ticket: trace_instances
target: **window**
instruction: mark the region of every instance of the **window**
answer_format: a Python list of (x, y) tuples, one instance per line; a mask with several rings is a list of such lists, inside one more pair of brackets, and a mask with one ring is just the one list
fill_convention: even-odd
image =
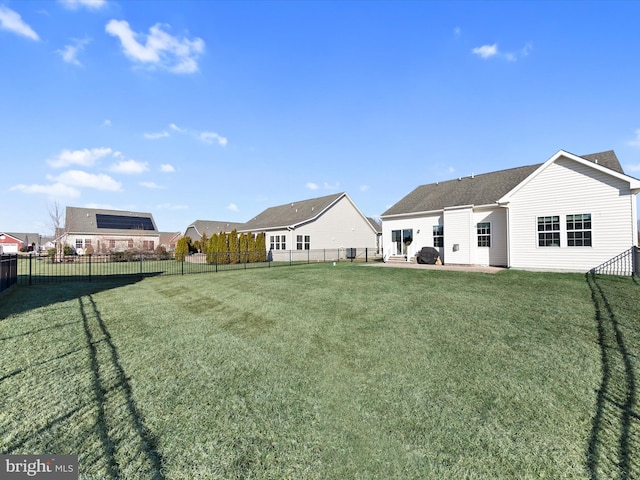
[(274, 236), (270, 236), (270, 249), (273, 250), (286, 250), (286, 239), (285, 235), (276, 235)]
[(129, 249), (133, 249), (134, 247), (134, 243), (133, 239), (129, 239), (128, 242), (128, 247)]
[(392, 233), (392, 242), (401, 242), (401, 231), (399, 230), (394, 230), (390, 233)]
[(151, 241), (144, 240), (143, 243), (143, 250), (148, 251), (153, 251), (154, 249), (154, 241), (150, 240)]
[(75, 246), (76, 250), (83, 248), (83, 240), (81, 239), (76, 239), (75, 242), (76, 245)]
[(85, 246), (87, 246), (91, 245), (91, 239), (86, 239), (84, 240)]
[(296, 246), (297, 250), (310, 250), (310, 236), (308, 235), (302, 236), (304, 235), (297, 235), (296, 240)]
[(491, 226), (490, 222), (481, 222), (477, 224), (477, 247), (491, 247)]
[(116, 245), (116, 240), (114, 239), (109, 239), (109, 248), (111, 249), (115, 249)]
[(433, 246), (436, 247), (444, 247), (443, 225), (434, 225), (433, 228)]
[(576, 246), (592, 246), (591, 227), (591, 214), (576, 214), (572, 215), (567, 215), (566, 219), (567, 237), (567, 244), (569, 247)]
[(537, 221), (538, 237), (538, 247), (560, 247), (560, 225), (559, 216), (544, 216), (542, 217), (538, 217)]

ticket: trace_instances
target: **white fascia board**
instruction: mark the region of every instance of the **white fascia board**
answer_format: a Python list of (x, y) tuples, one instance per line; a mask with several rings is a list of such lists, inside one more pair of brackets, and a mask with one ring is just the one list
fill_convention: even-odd
[(562, 157), (576, 162), (628, 183), (632, 193), (640, 193), (640, 180), (634, 178), (629, 176), (612, 170), (601, 165), (565, 151), (560, 150), (546, 161), (526, 178), (500, 199), (499, 198), (497, 203), (503, 205), (507, 204), (511, 201), (511, 197), (538, 175), (550, 165)]
[(444, 211), (461, 210), (470, 209), (474, 210), (474, 205), (470, 204), (471, 205), (462, 205), (458, 206), (446, 207), (445, 206)]
[(442, 214), (443, 210), (439, 209), (437, 210), (425, 211), (405, 213), (385, 215), (380, 215), (380, 219), (384, 221), (385, 219), (390, 220), (398, 219), (406, 217), (427, 216), (438, 214)]

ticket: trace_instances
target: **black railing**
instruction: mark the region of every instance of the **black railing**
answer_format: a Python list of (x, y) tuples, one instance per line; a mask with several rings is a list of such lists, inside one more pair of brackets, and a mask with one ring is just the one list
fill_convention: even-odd
[(590, 270), (590, 273), (627, 276), (631, 275), (640, 276), (640, 247), (634, 246), (600, 265)]
[(0, 254), (0, 293), (1, 293), (17, 283), (17, 277), (18, 255)]
[(225, 252), (207, 255), (202, 253), (188, 255), (178, 262), (172, 255), (157, 255), (151, 252), (143, 253), (124, 252), (109, 254), (55, 257), (31, 255), (17, 256), (17, 280), (19, 284), (24, 285), (73, 281), (95, 281), (119, 277), (142, 276), (177, 275), (250, 269), (255, 268), (269, 268), (316, 263), (353, 261), (368, 262), (380, 260), (374, 248), (300, 250), (275, 250), (259, 255), (255, 252)]

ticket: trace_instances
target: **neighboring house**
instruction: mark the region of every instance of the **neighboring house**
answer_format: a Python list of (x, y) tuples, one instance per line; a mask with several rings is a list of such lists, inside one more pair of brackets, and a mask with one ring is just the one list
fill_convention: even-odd
[(527, 166), (419, 186), (381, 215), (383, 235), (386, 245), (385, 260), (394, 255), (406, 256), (407, 261), (425, 246), (438, 248), (443, 263), (490, 265), (532, 270), (555, 271), (587, 271), (626, 251), (636, 244), (636, 194), (640, 192), (640, 180), (624, 174), (614, 151), (579, 156), (560, 150), (543, 164)]
[(367, 219), (371, 225), (372, 225), (376, 232), (376, 252), (377, 254), (381, 253), (383, 247), (382, 240), (382, 226), (380, 222), (375, 219), (371, 217), (367, 217)]
[(94, 253), (110, 253), (130, 250), (139, 251), (153, 251), (159, 245), (160, 236), (152, 215), (147, 213), (113, 210), (66, 207), (65, 226), (59, 241), (63, 244), (74, 248), (78, 254), (83, 254), (90, 245)]
[(159, 246), (164, 247), (167, 252), (174, 252), (176, 247), (177, 243), (183, 236), (181, 232), (160, 232)]
[(192, 241), (200, 241), (203, 235), (205, 235), (209, 238), (216, 234), (225, 233), (229, 233), (235, 229), (238, 230), (245, 224), (234, 222), (216, 221), (196, 220), (187, 227), (184, 236), (191, 238)]
[(31, 248), (37, 252), (40, 246), (41, 236), (37, 233), (30, 233), (0, 232), (0, 245), (2, 253), (16, 253), (20, 251), (24, 248), (28, 249)]
[(294, 202), (266, 209), (241, 227), (237, 231), (256, 234), (266, 233), (266, 251), (297, 251), (331, 249), (368, 248), (375, 252), (377, 233), (376, 228), (361, 212), (345, 192), (322, 197)]

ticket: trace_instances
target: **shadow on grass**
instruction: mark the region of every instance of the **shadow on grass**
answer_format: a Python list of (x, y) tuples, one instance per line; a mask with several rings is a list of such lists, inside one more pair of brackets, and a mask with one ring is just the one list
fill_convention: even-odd
[[(126, 445), (127, 452), (123, 459), (130, 461), (134, 458), (142, 459), (140, 478), (164, 479), (161, 472), (162, 460), (157, 450), (157, 440), (147, 428), (134, 399), (131, 386), (119, 358), (118, 351), (104, 322), (93, 297), (90, 295), (79, 299), (81, 315), (89, 353), (92, 373), (92, 384), (97, 406), (97, 416), (95, 428), (101, 444), (108, 477), (115, 479), (122, 477), (121, 467), (118, 458), (118, 450), (124, 450)], [(116, 403), (124, 401), (125, 408), (114, 418), (106, 412), (116, 410)], [(121, 440), (123, 430), (131, 432), (125, 440)], [(122, 453), (119, 454), (122, 462)]]
[[(637, 477), (640, 472), (640, 441), (637, 429), (640, 415), (632, 410), (636, 402), (636, 380), (633, 361), (635, 355), (629, 351), (635, 346), (626, 339), (614, 307), (596, 274), (588, 273), (586, 279), (589, 286), (594, 307), (601, 361), (601, 378), (596, 397), (596, 407), (586, 455), (589, 475), (592, 480), (620, 478), (624, 480)], [(637, 279), (633, 280), (638, 285)]]
[[(158, 276), (159, 274), (151, 273), (142, 275), (124, 275), (110, 278), (106, 277), (102, 280), (89, 282), (85, 277), (79, 276), (70, 279), (66, 278), (64, 282), (53, 282), (29, 286), (19, 284), (4, 292), (0, 298), (0, 321), (12, 314), (19, 314), (34, 309), (57, 303), (76, 299), (86, 295), (134, 284), (146, 278)], [(54, 328), (54, 325), (42, 328)]]
[[(0, 300), (1, 320), (10, 316), (48, 305), (48, 317), (25, 323), (32, 328), (0, 337), (0, 348), (26, 348), (30, 353), (25, 357), (0, 367), (0, 386), (14, 392), (14, 398), (0, 417), (0, 454), (37, 453), (80, 454), (80, 470), (97, 478), (133, 478), (164, 479), (162, 472), (162, 458), (158, 451), (156, 438), (146, 426), (142, 414), (135, 401), (132, 388), (118, 351), (93, 295), (98, 292), (135, 283), (144, 277), (137, 276), (124, 279), (88, 284), (83, 282), (41, 286), (18, 287)], [(46, 336), (53, 331), (63, 331), (69, 337), (53, 346), (46, 344)], [(51, 394), (61, 382), (68, 385), (67, 395), (55, 402)], [(74, 301), (78, 308), (61, 303)], [(58, 303), (61, 317), (56, 322)]]

